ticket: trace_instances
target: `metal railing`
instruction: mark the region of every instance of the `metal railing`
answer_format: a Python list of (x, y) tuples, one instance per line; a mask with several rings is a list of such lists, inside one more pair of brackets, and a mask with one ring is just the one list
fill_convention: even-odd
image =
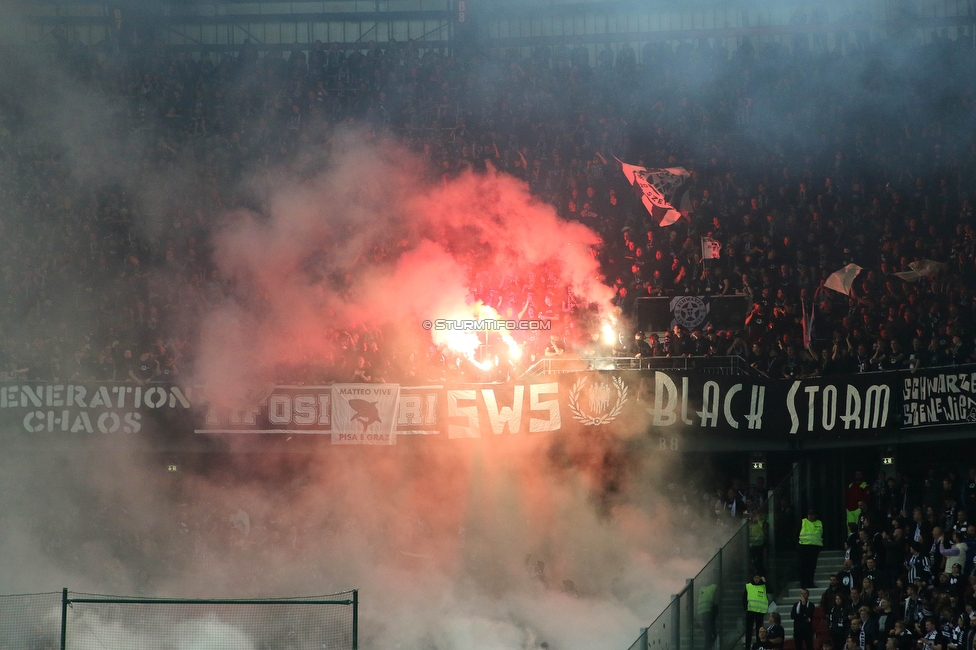
[[(749, 519), (744, 519), (732, 537), (678, 593), (673, 595), (668, 605), (631, 645), (629, 650), (729, 650), (741, 642), (745, 629), (745, 620), (742, 600), (744, 589), (754, 570), (754, 556), (749, 543)], [(763, 572), (773, 589), (781, 589), (796, 577), (795, 530), (797, 520), (795, 510), (798, 471), (794, 470), (770, 492), (760, 511), (769, 525), (766, 548), (762, 553)]]
[(533, 364), (523, 373), (522, 377), (528, 377), (577, 372), (619, 370), (672, 370), (701, 372), (707, 374), (722, 374), (733, 375), (748, 374), (749, 366), (740, 356), (700, 356), (654, 357), (639, 358), (635, 357), (570, 357), (558, 356), (540, 359)]
[(123, 597), (68, 592), (65, 588), (60, 592), (0, 596), (0, 637), (4, 648), (59, 648), (63, 650), (129, 650), (169, 641), (176, 647), (209, 647), (207, 639), (220, 638), (243, 647), (285, 647), (311, 650), (330, 649), (356, 650), (358, 646), (358, 590), (313, 597), (258, 599), (200, 599)]

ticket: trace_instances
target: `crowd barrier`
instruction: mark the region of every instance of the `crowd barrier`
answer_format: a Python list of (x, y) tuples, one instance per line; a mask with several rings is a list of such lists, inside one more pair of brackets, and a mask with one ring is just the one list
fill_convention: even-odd
[(291, 648), (295, 650), (358, 650), (358, 590), (322, 596), (272, 599), (199, 599), (122, 597), (70, 592), (65, 589), (59, 592), (0, 596), (0, 636), (4, 648), (59, 648), (63, 650), (129, 650), (133, 648), (208, 647), (219, 641), (220, 647), (261, 648)]

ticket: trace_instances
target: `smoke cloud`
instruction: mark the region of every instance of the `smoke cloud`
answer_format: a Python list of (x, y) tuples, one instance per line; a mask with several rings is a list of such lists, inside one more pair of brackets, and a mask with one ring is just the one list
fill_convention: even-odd
[[(27, 439), (22, 432), (6, 432), (0, 484), (5, 500), (0, 548), (7, 560), (0, 569), (0, 592), (72, 590), (137, 595), (209, 597), (286, 596), (361, 589), (363, 647), (461, 649), (626, 647), (718, 543), (724, 531), (702, 525), (695, 510), (662, 496), (661, 482), (682, 476), (644, 443), (642, 422), (629, 429), (603, 437), (564, 439), (528, 435), (496, 440), (404, 440), (392, 449), (333, 448), (313, 443), (267, 450), (227, 439), (206, 440), (183, 452), (173, 432), (152, 430), (145, 439)], [(296, 365), (329, 365), (344, 349), (338, 332), (385, 328), (390, 355), (403, 364), (411, 353), (423, 356), (417, 376), (437, 380), (443, 371), (432, 359), (452, 341), (432, 339), (422, 320), (477, 317), (480, 301), (505, 318), (544, 311), (528, 302), (525, 287), (543, 283), (592, 312), (594, 321), (611, 317), (610, 290), (602, 283), (592, 250), (599, 238), (581, 225), (562, 221), (519, 182), (496, 171), (469, 172), (445, 183), (428, 181), (421, 161), (391, 138), (341, 130), (330, 134), (324, 150), (307, 151), (304, 167), (250, 175), (244, 182), (254, 205), (224, 210), (212, 235), (217, 276), (203, 296), (190, 296), (176, 321), (198, 333), (195, 383), (206, 384), (211, 397), (236, 404)], [(37, 63), (30, 45), (12, 40), (1, 84), (22, 129), (11, 133), (4, 150), (56, 157), (70, 172), (72, 198), (98, 186), (118, 186), (130, 201), (134, 232), (148, 236), (182, 207), (178, 198), (201, 170), (178, 159), (161, 168), (144, 164), (147, 151), (166, 147), (131, 133), (114, 133), (112, 118), (126, 103), (110, 89), (95, 90)], [(240, 647), (255, 643), (223, 624), (202, 622), (187, 634)], [(3, 227), (22, 234), (32, 227), (25, 214), (4, 195)], [(170, 274), (154, 271), (147, 281), (155, 290), (180, 293)], [(66, 297), (107, 281), (92, 273), (63, 290)], [(52, 201), (66, 185), (40, 188)], [(30, 332), (3, 332), (8, 341), (27, 339)], [(566, 323), (559, 335), (585, 340)], [(76, 215), (51, 207), (69, 226)], [(16, 164), (4, 157), (2, 173), (14, 174)], [(179, 472), (164, 469), (176, 457)], [(109, 624), (91, 619), (89, 629)]]
[[(201, 384), (230, 387), (229, 377), (261, 384), (277, 364), (328, 363), (338, 354), (333, 333), (362, 327), (395, 329), (401, 336), (391, 351), (390, 367), (410, 353), (423, 354), (432, 334), (422, 329), (423, 320), (479, 318), (478, 303), (487, 303), (503, 319), (531, 313), (525, 308), (533, 287), (547, 283), (558, 297), (570, 296), (610, 318), (612, 291), (600, 281), (598, 264), (592, 252), (600, 239), (584, 226), (559, 219), (552, 207), (533, 199), (524, 183), (490, 169), (485, 173), (469, 172), (440, 185), (424, 180), (421, 161), (391, 140), (353, 131), (336, 133), (325, 156), (324, 172), (304, 182), (285, 177), (254, 180), (264, 211), (236, 213), (216, 237), (215, 259), (221, 274), (236, 290), (223, 301), (206, 307), (199, 364)], [(433, 343), (447, 349), (453, 342), (435, 331)]]

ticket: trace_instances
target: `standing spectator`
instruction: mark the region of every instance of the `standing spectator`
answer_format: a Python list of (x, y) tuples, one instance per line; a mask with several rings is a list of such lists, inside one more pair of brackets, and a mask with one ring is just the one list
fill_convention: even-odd
[(937, 540), (939, 553), (946, 558), (945, 573), (951, 574), (953, 567), (958, 566), (960, 573), (964, 570), (966, 561), (966, 556), (968, 549), (968, 545), (963, 539), (959, 532), (954, 530), (951, 535), (952, 544), (950, 548), (946, 548), (944, 534), (941, 539)]
[(922, 637), (917, 641), (916, 646), (919, 650), (946, 650), (947, 641), (941, 631), (937, 626), (935, 620), (931, 617), (926, 617), (924, 624), (924, 631)]
[(154, 379), (158, 373), (158, 364), (152, 356), (150, 352), (146, 351), (141, 354), (139, 359), (128, 372), (129, 378), (137, 383), (141, 385), (148, 383)]
[(861, 513), (859, 505), (860, 501), (867, 501), (870, 497), (870, 491), (868, 485), (864, 479), (864, 473), (858, 469), (855, 473), (854, 480), (848, 484), (845, 494), (845, 504), (847, 515), (846, 523), (857, 523)]
[(652, 348), (645, 338), (644, 332), (638, 331), (635, 335), (635, 341), (633, 349), (634, 351), (634, 356), (640, 358), (646, 358), (654, 356)]
[(754, 633), (758, 638), (759, 632), (763, 625), (768, 609), (767, 585), (765, 579), (761, 574), (755, 573), (750, 582), (746, 584), (743, 596), (743, 603), (746, 613), (745, 648), (751, 648), (751, 640)]
[(969, 468), (966, 479), (964, 480), (961, 494), (962, 504), (966, 511), (966, 516), (969, 521), (976, 522), (976, 468)]
[[(794, 629), (794, 646), (796, 650), (813, 650), (813, 618), (815, 610), (814, 604), (809, 601), (809, 589), (801, 589), (799, 601), (793, 605), (790, 616), (793, 621)], [(837, 577), (833, 577), (835, 581)]]
[(966, 560), (963, 571), (964, 575), (971, 575), (974, 571), (974, 558), (976, 558), (976, 524), (970, 522), (967, 527), (967, 531), (965, 535), (962, 539), (967, 544)]
[(713, 583), (700, 588), (696, 604), (696, 611), (700, 625), (704, 632), (704, 650), (712, 650), (716, 638), (716, 619), (719, 609), (718, 599), (716, 598), (717, 592), (717, 585)]
[(851, 608), (843, 594), (837, 593), (827, 616), (828, 620), (829, 631), (835, 647), (846, 647), (846, 640), (850, 626), (850, 618)]
[(749, 545), (750, 556), (752, 560), (754, 573), (765, 574), (765, 566), (764, 561), (768, 545), (768, 524), (759, 512), (752, 513), (749, 525)]
[(371, 367), (364, 357), (360, 356), (357, 360), (353, 375), (353, 381), (359, 383), (368, 383), (373, 380)]
[(858, 613), (860, 620), (860, 628), (858, 642), (858, 646), (863, 650), (873, 650), (878, 638), (878, 621), (874, 618), (872, 608), (868, 606), (863, 606), (859, 608)]
[(911, 529), (911, 537), (910, 542), (916, 543), (924, 545), (930, 542), (933, 530), (930, 523), (924, 519), (921, 507), (915, 507), (913, 511), (913, 523)]
[(829, 576), (829, 582), (828, 586), (823, 593), (820, 600), (820, 607), (824, 614), (828, 614), (834, 603), (834, 597), (839, 594), (846, 596), (847, 591), (841, 583), (836, 573)]
[(819, 554), (823, 547), (823, 523), (819, 520), (816, 512), (811, 509), (802, 521), (799, 536), (799, 558), (801, 587), (806, 589), (815, 588), (814, 579)]
[(888, 639), (894, 632), (895, 624), (899, 619), (899, 614), (893, 609), (891, 597), (883, 596), (881, 600), (881, 606), (878, 615), (878, 640), (877, 645), (879, 649), (886, 647)]
[[(893, 641), (894, 650), (914, 650), (915, 646), (915, 640), (908, 624), (903, 620), (899, 620), (895, 622), (894, 630), (888, 641)], [(886, 650), (889, 650), (887, 646), (886, 644)]]
[(906, 562), (906, 566), (908, 570), (908, 579), (912, 584), (918, 579), (928, 581), (931, 576), (929, 561), (928, 557), (924, 553), (924, 546), (918, 542), (912, 542), (910, 545), (910, 556)]
[(774, 611), (768, 614), (768, 624), (766, 628), (768, 640), (771, 646), (776, 650), (782, 650), (785, 643), (785, 631), (781, 624), (781, 616), (778, 612)]

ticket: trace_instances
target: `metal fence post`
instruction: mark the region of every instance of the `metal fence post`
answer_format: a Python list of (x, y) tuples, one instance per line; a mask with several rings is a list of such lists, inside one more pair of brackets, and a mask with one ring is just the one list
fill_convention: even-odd
[(62, 595), (61, 621), (60, 650), (66, 650), (66, 631), (67, 619), (68, 597), (68, 592), (67, 588), (63, 588)]
[(695, 616), (697, 601), (697, 597), (695, 591), (695, 580), (693, 579), (686, 579), (686, 585), (685, 593), (688, 597), (687, 608), (688, 615), (687, 619), (689, 623), (688, 638), (688, 650), (695, 649)]
[(681, 608), (680, 596), (677, 594), (671, 594), (671, 602), (673, 606), (672, 613), (672, 617), (671, 650), (679, 650), (680, 646), (680, 620)]
[(358, 609), (359, 605), (358, 594), (358, 588), (353, 591), (353, 619), (352, 642), (352, 650), (358, 650)]
[[(742, 571), (745, 577), (745, 583), (751, 578), (751, 572), (755, 570), (751, 565), (750, 544), (748, 529), (748, 521), (744, 521), (743, 525), (746, 529), (746, 533), (742, 535), (743, 540), (742, 563)], [(742, 533), (742, 527), (741, 526), (738, 533)]]
[[(717, 600), (717, 603), (713, 603), (712, 607), (717, 606), (715, 629), (715, 636), (718, 643), (719, 650), (724, 648), (723, 640), (724, 622), (723, 612), (724, 608), (725, 582), (723, 578), (723, 549), (719, 548), (716, 554), (717, 570), (717, 588), (714, 596)], [(714, 650), (711, 646), (704, 650)]]

